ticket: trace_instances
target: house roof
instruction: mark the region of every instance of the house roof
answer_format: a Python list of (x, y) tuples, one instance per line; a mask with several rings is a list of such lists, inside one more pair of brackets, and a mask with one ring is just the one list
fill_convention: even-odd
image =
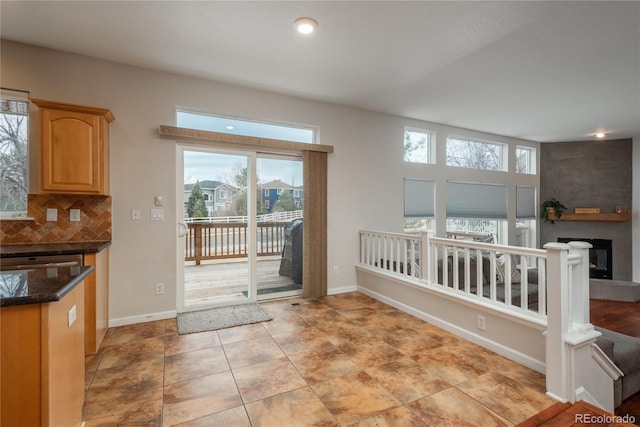
[[(204, 181), (199, 181), (200, 187), (203, 189), (214, 190), (222, 186), (226, 186), (231, 188), (235, 188), (235, 187), (225, 183), (219, 181), (209, 180), (202, 180)], [(189, 184), (184, 184), (184, 187), (185, 191), (190, 191), (194, 187), (195, 183), (191, 183)]]
[[(606, 130), (612, 139), (640, 136), (640, 2), (610, 1), (392, 1), (173, 2), (105, 1), (67, 2), (4, 1), (0, 3), (0, 35), (5, 39), (155, 69), (406, 117), (536, 141), (582, 140), (592, 138), (596, 130)], [(319, 22), (318, 31), (309, 37), (293, 32), (293, 21), (300, 16), (311, 16)]]
[(280, 180), (274, 180), (269, 182), (268, 182), (261, 184), (260, 183), (260, 188), (265, 189), (298, 189), (301, 187), (295, 187), (287, 183)]

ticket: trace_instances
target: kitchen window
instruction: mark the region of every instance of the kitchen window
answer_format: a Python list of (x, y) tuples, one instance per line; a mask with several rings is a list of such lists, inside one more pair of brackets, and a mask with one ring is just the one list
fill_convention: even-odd
[(26, 217), (27, 209), (28, 179), (28, 138), (29, 116), (29, 100), (25, 97), (21, 98), (12, 96), (5, 96), (4, 89), (0, 101), (0, 216), (6, 218), (21, 218)]

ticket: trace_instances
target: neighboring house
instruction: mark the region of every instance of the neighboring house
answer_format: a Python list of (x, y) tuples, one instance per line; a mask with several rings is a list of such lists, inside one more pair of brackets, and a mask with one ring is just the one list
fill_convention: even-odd
[(265, 211), (271, 214), (274, 206), (280, 198), (283, 191), (286, 191), (293, 195), (296, 207), (302, 210), (303, 204), (303, 191), (302, 186), (293, 186), (280, 180), (274, 180), (260, 185), (260, 195)]
[[(216, 216), (231, 215), (235, 214), (233, 205), (237, 195), (240, 193), (240, 189), (231, 185), (222, 182), (210, 180), (199, 181), (204, 197), (209, 216)], [(188, 201), (192, 190), (195, 184), (184, 184), (184, 196), (185, 216)]]

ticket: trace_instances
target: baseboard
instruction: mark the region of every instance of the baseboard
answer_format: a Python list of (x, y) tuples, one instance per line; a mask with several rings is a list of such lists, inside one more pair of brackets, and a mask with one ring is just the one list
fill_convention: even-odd
[(544, 374), (546, 370), (544, 362), (533, 358), (527, 355), (509, 348), (501, 344), (481, 336), (470, 331), (436, 317), (381, 294), (363, 287), (359, 287), (358, 291), (407, 313), (467, 340), (483, 347), (531, 369)]
[(111, 319), (109, 321), (109, 327), (115, 327), (128, 325), (149, 322), (174, 318), (176, 318), (177, 314), (177, 310), (173, 310), (169, 311), (143, 315), (126, 317)]
[(332, 295), (351, 292), (357, 292), (358, 290), (358, 286), (356, 285), (352, 285), (354, 286), (348, 286), (336, 288), (329, 288), (327, 291), (327, 295)]

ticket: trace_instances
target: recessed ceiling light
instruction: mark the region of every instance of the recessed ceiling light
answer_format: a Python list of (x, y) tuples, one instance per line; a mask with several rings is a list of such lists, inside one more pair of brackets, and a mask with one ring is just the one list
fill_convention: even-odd
[(231, 125), (227, 125), (226, 128), (226, 129), (231, 130), (235, 129), (233, 128), (235, 127)]
[(596, 137), (600, 139), (605, 137), (607, 135), (603, 132), (597, 132), (595, 135)]
[(315, 31), (318, 25), (317, 21), (311, 18), (307, 17), (302, 17), (295, 20), (295, 26), (298, 32), (305, 34), (309, 34)]

